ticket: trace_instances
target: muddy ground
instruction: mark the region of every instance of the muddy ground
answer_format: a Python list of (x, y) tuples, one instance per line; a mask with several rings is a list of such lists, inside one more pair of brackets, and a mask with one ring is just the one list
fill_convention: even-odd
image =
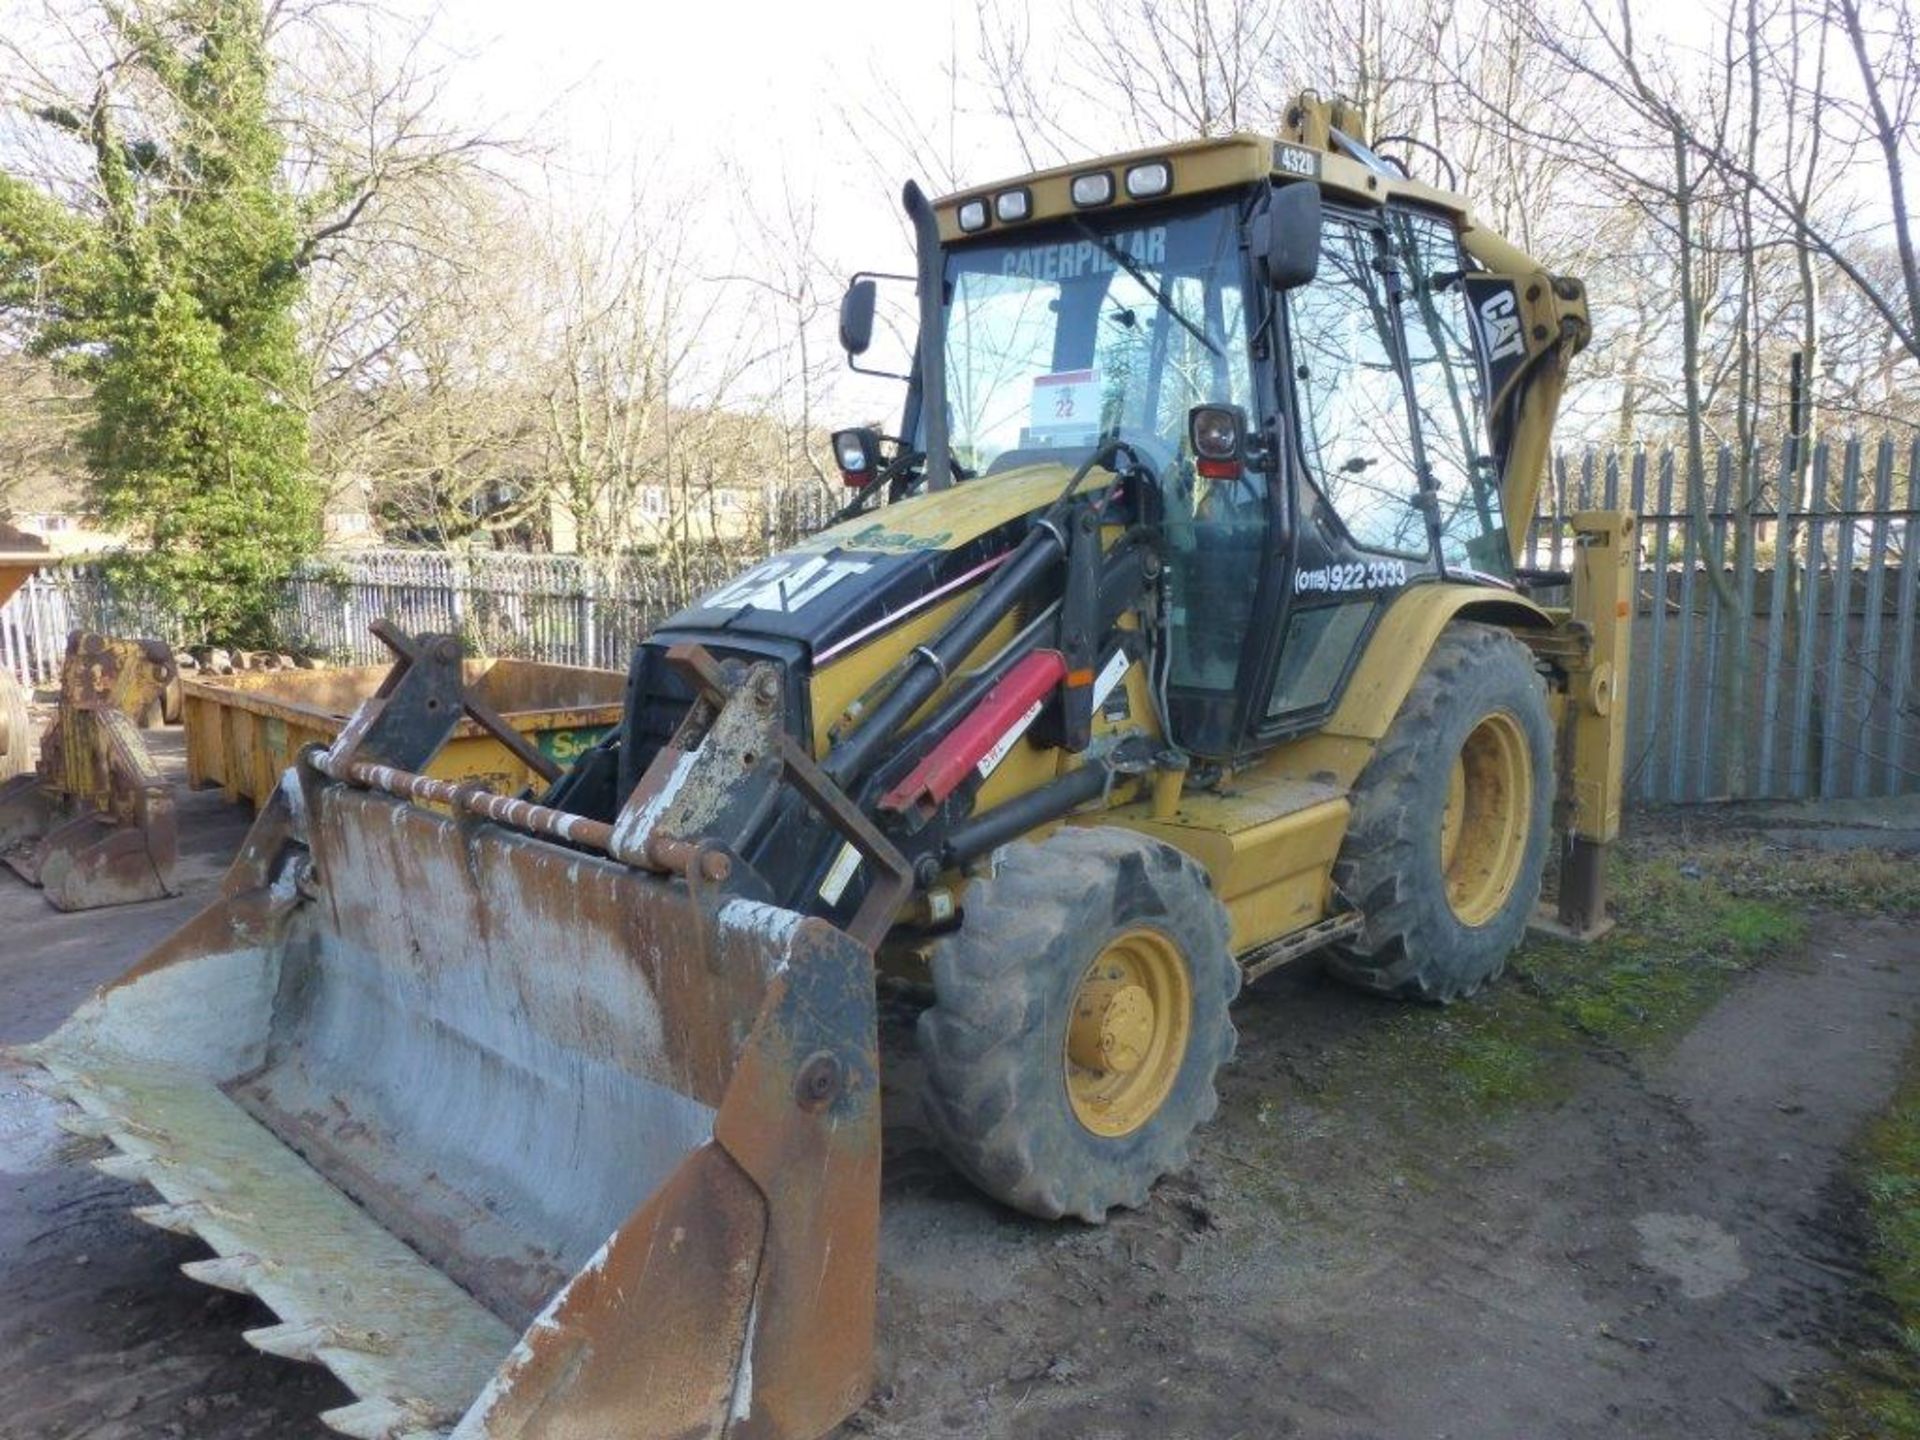
[[(1311, 964), (1263, 980), (1239, 1004), (1240, 1052), (1190, 1169), (1160, 1185), (1149, 1208), (1098, 1228), (1030, 1222), (983, 1201), (945, 1167), (917, 1120), (912, 992), (889, 991), (883, 1009), (887, 1103), (879, 1388), (848, 1434), (1134, 1440), (1332, 1437), (1351, 1440), (1817, 1435), (1808, 1393), (1859, 1323), (1863, 1279), (1854, 1205), (1843, 1177), (1849, 1135), (1886, 1100), (1920, 1017), (1920, 939), (1892, 920), (1818, 915), (1809, 939), (1738, 975), (1699, 1021), (1659, 1045), (1628, 1049), (1594, 1038), (1560, 1059), (1551, 1093), (1515, 1105), (1469, 1106), (1403, 1053), (1395, 1009), (1327, 982)], [(270, 1318), (250, 1301), (194, 1285), (177, 1270), (203, 1250), (130, 1219), (144, 1192), (87, 1169), (18, 1073), (0, 1069), (0, 1438), (321, 1437), (316, 1414), (349, 1398), (322, 1370), (259, 1357), (239, 1333)], [(9, 874), (0, 873), (0, 1043), (36, 1038), (196, 906), (244, 829), (244, 815), (202, 794), (183, 798), (184, 897), (116, 912), (60, 917)], [(156, 741), (178, 768), (177, 735)]]

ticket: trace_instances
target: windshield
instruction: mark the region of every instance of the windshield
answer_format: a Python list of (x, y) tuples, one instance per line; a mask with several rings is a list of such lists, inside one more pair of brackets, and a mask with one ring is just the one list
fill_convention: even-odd
[(1254, 410), (1247, 354), (1247, 320), (1236, 208), (1227, 204), (1204, 212), (1169, 217), (1111, 216), (1024, 231), (1016, 243), (967, 247), (948, 254), (947, 380), (952, 455), (967, 471), (984, 472), (1005, 459), (1043, 458), (1045, 452), (1085, 449), (1107, 435), (1158, 442), (1171, 454), (1183, 449), (1187, 410), (1201, 403), (1233, 403)]

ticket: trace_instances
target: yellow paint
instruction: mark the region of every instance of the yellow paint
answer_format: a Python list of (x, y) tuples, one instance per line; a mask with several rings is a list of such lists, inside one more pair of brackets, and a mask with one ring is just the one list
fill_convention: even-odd
[[(842, 549), (895, 555), (916, 550), (952, 550), (1002, 525), (1042, 510), (1060, 495), (1072, 472), (1063, 464), (1043, 463), (986, 475), (939, 490), (925, 492), (871, 514), (857, 517), (821, 532), (802, 543), (793, 554)], [(1096, 467), (1081, 484), (1082, 491), (1097, 491), (1115, 480), (1111, 471)]]
[(1632, 516), (1622, 512), (1580, 512), (1572, 518), (1576, 538), (1572, 608), (1566, 627), (1582, 640), (1569, 664), (1565, 709), (1572, 717), (1571, 766), (1562, 786), (1567, 813), (1562, 820), (1570, 833), (1598, 843), (1613, 841), (1619, 833), (1626, 718), (1625, 683), (1630, 671), (1631, 618), (1637, 566), (1637, 527)]
[[(1402, 592), (1382, 617), (1337, 708), (1322, 730), (1326, 735), (1372, 741), (1382, 738), (1443, 630), (1456, 619), (1483, 619), (1489, 623), (1550, 628), (1553, 621), (1547, 611), (1518, 595), (1470, 584), (1444, 582), (1413, 586)], [(1357, 771), (1340, 775), (1345, 784), (1357, 777)]]
[(1239, 953), (1317, 922), (1330, 912), (1330, 871), (1346, 829), (1350, 807), (1342, 788), (1264, 775), (1242, 777), (1224, 792), (1187, 790), (1172, 820), (1153, 819), (1150, 799), (1133, 800), (1100, 814), (1075, 817), (1074, 824), (1113, 824), (1161, 840), (1189, 854), (1208, 871), (1229, 914), (1233, 948)]
[(1191, 1036), (1192, 992), (1187, 962), (1171, 939), (1160, 930), (1143, 925), (1114, 937), (1086, 969), (1071, 1003), (1062, 1056), (1063, 1077), (1071, 1108), (1080, 1124), (1096, 1135), (1114, 1139), (1137, 1131), (1160, 1109), (1178, 1077)]
[[(942, 243), (985, 240), (1072, 215), (1097, 216), (1244, 187), (1271, 178), (1290, 180), (1301, 178), (1275, 167), (1275, 137), (1239, 131), (1225, 136), (1123, 152), (992, 182), (942, 197), (934, 203)], [(1464, 197), (1417, 180), (1395, 175), (1379, 175), (1354, 159), (1332, 152), (1323, 117), (1319, 126), (1284, 129), (1278, 139), (1319, 152), (1321, 187), (1340, 200), (1375, 206), (1398, 198), (1466, 217), (1469, 207)], [(1017, 187), (1028, 189), (1032, 201), (1029, 218), (1009, 224), (992, 217), (986, 230), (967, 233), (959, 229), (958, 208), (969, 199), (986, 199), (991, 210), (994, 195)], [(1169, 194), (1136, 201), (1126, 195), (1124, 173), (1132, 165), (1159, 160), (1170, 163), (1173, 183)], [(1073, 205), (1070, 192), (1073, 176), (1102, 171), (1113, 176), (1115, 199), (1093, 211)]]
[[(374, 690), (389, 667), (377, 666), (310, 671), (277, 671), (183, 681), (183, 716), (190, 787), (221, 787), (228, 801), (262, 803), (303, 748), (333, 743), (351, 709)], [(507, 701), (505, 719), (530, 740), (552, 730), (565, 734), (618, 723), (624, 679), (618, 673), (509, 661), (469, 661), (465, 681), (474, 686), (492, 669), (501, 671), (496, 694)], [(470, 719), (464, 719), (422, 773), (452, 782), (479, 779), (503, 794), (546, 784), (501, 743)], [(511, 697), (517, 690), (530, 708), (514, 709)], [(582, 703), (551, 704), (568, 696)]]
[(1449, 904), (1462, 925), (1484, 926), (1505, 905), (1517, 881), (1531, 823), (1533, 778), (1527, 740), (1517, 720), (1503, 710), (1488, 714), (1468, 735), (1452, 764), (1446, 805), (1441, 818), (1441, 861)]

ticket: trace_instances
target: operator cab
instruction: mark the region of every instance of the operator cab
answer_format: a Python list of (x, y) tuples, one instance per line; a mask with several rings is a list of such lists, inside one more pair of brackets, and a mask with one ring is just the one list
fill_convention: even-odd
[[(1073, 469), (1104, 443), (1119, 440), (1137, 460), (1151, 498), (1133, 517), (1156, 528), (1165, 569), (1165, 637), (1152, 678), (1175, 744), (1200, 756), (1230, 760), (1325, 720), (1386, 603), (1405, 586), (1441, 578), (1510, 586), (1512, 571), (1501, 501), (1503, 458), (1487, 416), (1501, 357), (1468, 307), (1478, 268), (1461, 247), (1458, 214), (1401, 195), (1373, 205), (1315, 180), (1326, 157), (1301, 147), (1236, 137), (1183, 152), (1038, 177), (1015, 187), (941, 201), (938, 256), (922, 256), (923, 275), (939, 274), (942, 304), (931, 320), (942, 336), (945, 437), (930, 436), (925, 382), (916, 370), (904, 429), (913, 450), (945, 449), (962, 479), (1050, 463)], [(1218, 184), (1222, 155), (1260, 171), (1234, 184)], [(1350, 169), (1386, 166), (1358, 145)], [(1515, 313), (1511, 294), (1491, 291), (1494, 312)], [(1492, 338), (1522, 352), (1515, 322)]]

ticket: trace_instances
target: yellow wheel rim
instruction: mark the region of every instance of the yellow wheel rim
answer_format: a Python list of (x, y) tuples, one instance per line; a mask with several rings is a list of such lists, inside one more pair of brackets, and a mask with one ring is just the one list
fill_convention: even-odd
[(1192, 1021), (1192, 995), (1187, 967), (1174, 942), (1157, 930), (1138, 928), (1115, 937), (1085, 970), (1071, 1002), (1063, 1059), (1067, 1093), (1077, 1120), (1096, 1136), (1117, 1137), (1135, 1132), (1159, 1110), (1173, 1087), (1186, 1054)]
[(1441, 820), (1441, 863), (1450, 907), (1463, 925), (1483, 925), (1502, 910), (1517, 883), (1527, 844), (1533, 808), (1533, 777), (1526, 737), (1516, 718), (1503, 711), (1486, 715), (1468, 735), (1451, 768), (1447, 801)]

